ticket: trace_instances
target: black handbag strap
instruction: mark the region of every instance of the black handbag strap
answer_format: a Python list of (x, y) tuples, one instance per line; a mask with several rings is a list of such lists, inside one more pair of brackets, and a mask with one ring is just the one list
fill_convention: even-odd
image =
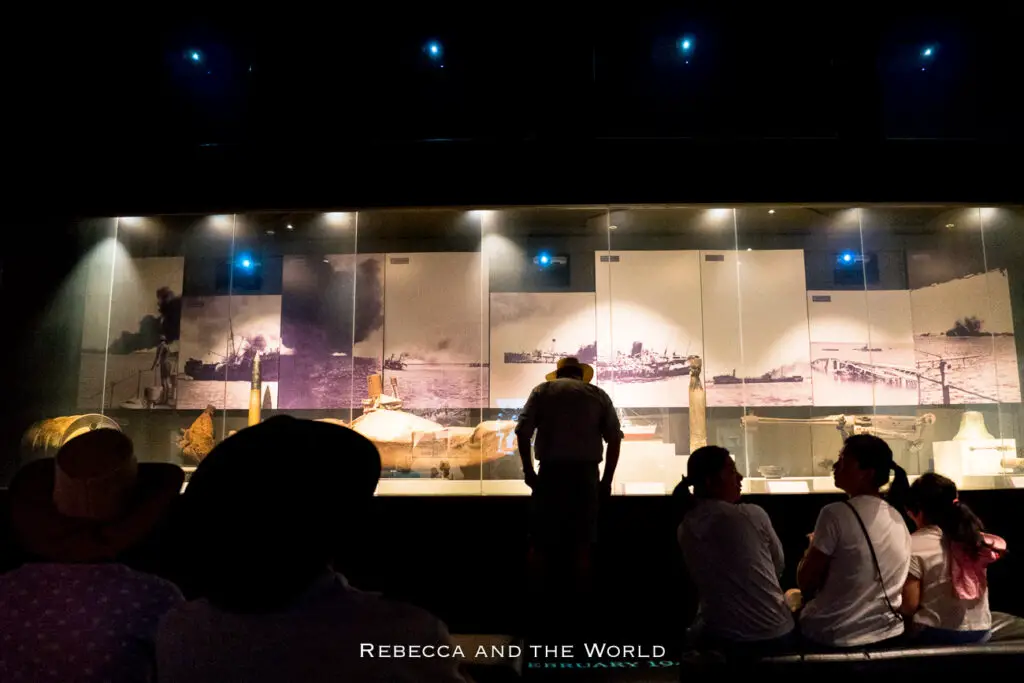
[(902, 614), (894, 608), (888, 596), (880, 568), (875, 551), (866, 527), (860, 515), (850, 501), (846, 500), (844, 503), (853, 513), (864, 535), (876, 570), (876, 575), (880, 585), (884, 599), (890, 611), (898, 621), (902, 622), (904, 618)]

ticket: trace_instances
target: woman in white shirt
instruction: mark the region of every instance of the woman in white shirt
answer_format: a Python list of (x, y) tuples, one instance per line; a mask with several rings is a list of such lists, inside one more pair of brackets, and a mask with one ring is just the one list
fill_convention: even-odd
[(911, 539), (911, 557), (909, 575), (902, 592), (902, 612), (912, 620), (916, 640), (928, 644), (960, 644), (986, 641), (990, 637), (991, 617), (988, 601), (986, 567), (1005, 551), (1005, 541), (999, 537), (984, 533), (981, 521), (967, 506), (959, 502), (956, 486), (950, 479), (934, 473), (927, 473), (918, 478), (910, 488), (907, 503), (908, 513), (918, 527)]
[(739, 503), (742, 479), (729, 452), (719, 446), (706, 446), (695, 451), (688, 460), (688, 473), (672, 494), (683, 516), (676, 533), (685, 563), (698, 592), (700, 629), (699, 644), (721, 650), (732, 656), (758, 655), (786, 649), (794, 628), (794, 621), (785, 601), (779, 580), (785, 564), (782, 546), (765, 511), (757, 505)]
[(810, 596), (800, 615), (801, 634), (814, 644), (831, 648), (875, 646), (903, 635), (904, 625), (900, 612), (901, 592), (907, 576), (910, 559), (910, 534), (899, 511), (883, 498), (879, 490), (889, 482), (891, 471), (895, 476), (886, 496), (891, 500), (904, 499), (908, 486), (906, 472), (894, 462), (891, 448), (881, 439), (871, 435), (856, 435), (847, 439), (834, 468), (835, 485), (850, 496), (849, 500), (827, 505), (820, 512), (808, 550), (798, 567), (797, 580), (804, 597)]

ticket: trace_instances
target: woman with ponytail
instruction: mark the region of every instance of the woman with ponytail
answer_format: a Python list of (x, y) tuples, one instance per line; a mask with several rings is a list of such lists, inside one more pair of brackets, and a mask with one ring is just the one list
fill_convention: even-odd
[(906, 503), (908, 514), (918, 527), (911, 539), (911, 558), (909, 576), (903, 589), (903, 613), (912, 620), (916, 638), (926, 644), (957, 644), (987, 641), (990, 636), (991, 618), (988, 601), (986, 566), (1000, 558), (1007, 546), (1001, 537), (984, 533), (982, 523), (969, 507), (960, 502), (955, 484), (947, 478), (934, 473), (927, 473), (918, 478), (910, 488)]
[(699, 608), (698, 619), (699, 645), (722, 650), (731, 655), (758, 655), (784, 649), (789, 643), (795, 624), (785, 601), (778, 579), (785, 566), (782, 546), (765, 511), (757, 505), (739, 503), (742, 479), (729, 452), (719, 446), (705, 446), (693, 452), (688, 461), (687, 474), (673, 492), (677, 513), (681, 518), (677, 533), (685, 564), (698, 592)]
[[(797, 580), (804, 597), (813, 596), (805, 605), (800, 616), (801, 633), (816, 644), (836, 648), (858, 647), (880, 643), (901, 636), (905, 630), (900, 610), (902, 590), (910, 565), (910, 534), (900, 512), (909, 488), (906, 472), (894, 462), (892, 451), (885, 441), (872, 435), (861, 434), (847, 438), (834, 469), (835, 486), (850, 495), (848, 500), (827, 505), (820, 512), (808, 550), (798, 567)], [(894, 475), (885, 498), (880, 491), (890, 480), (890, 472)]]

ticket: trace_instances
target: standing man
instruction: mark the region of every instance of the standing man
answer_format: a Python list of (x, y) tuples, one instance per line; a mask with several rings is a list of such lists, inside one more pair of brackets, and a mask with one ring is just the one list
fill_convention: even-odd
[[(520, 414), (516, 430), (519, 451), (527, 484), (532, 489), (531, 512), (531, 552), (535, 565), (545, 579), (565, 579), (567, 587), (586, 590), (590, 576), (591, 554), (597, 539), (598, 508), (601, 501), (609, 496), (623, 436), (618, 417), (610, 397), (600, 388), (591, 384), (594, 368), (572, 357), (559, 359), (556, 371), (546, 376), (547, 381), (534, 388)], [(531, 442), (534, 435), (539, 472), (535, 472), (531, 456)], [(607, 460), (602, 478), (598, 473), (604, 450), (603, 442), (607, 442)]]
[(166, 335), (161, 335), (154, 360), (151, 370), (159, 368), (162, 393), (159, 403), (165, 404), (169, 402), (172, 390), (172, 381), (173, 367), (171, 363), (169, 346)]

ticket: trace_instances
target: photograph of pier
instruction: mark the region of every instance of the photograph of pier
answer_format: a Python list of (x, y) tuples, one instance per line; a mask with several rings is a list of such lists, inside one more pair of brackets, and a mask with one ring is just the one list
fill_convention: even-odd
[(597, 348), (596, 381), (620, 407), (687, 407), (689, 402), (689, 357), (703, 354), (700, 255), (698, 251), (600, 251), (595, 253), (596, 284)]
[(917, 405), (919, 401), (919, 378), (916, 370), (910, 296), (909, 290), (889, 290), (863, 291), (809, 291), (807, 295), (811, 344), (813, 398), (815, 406)]

